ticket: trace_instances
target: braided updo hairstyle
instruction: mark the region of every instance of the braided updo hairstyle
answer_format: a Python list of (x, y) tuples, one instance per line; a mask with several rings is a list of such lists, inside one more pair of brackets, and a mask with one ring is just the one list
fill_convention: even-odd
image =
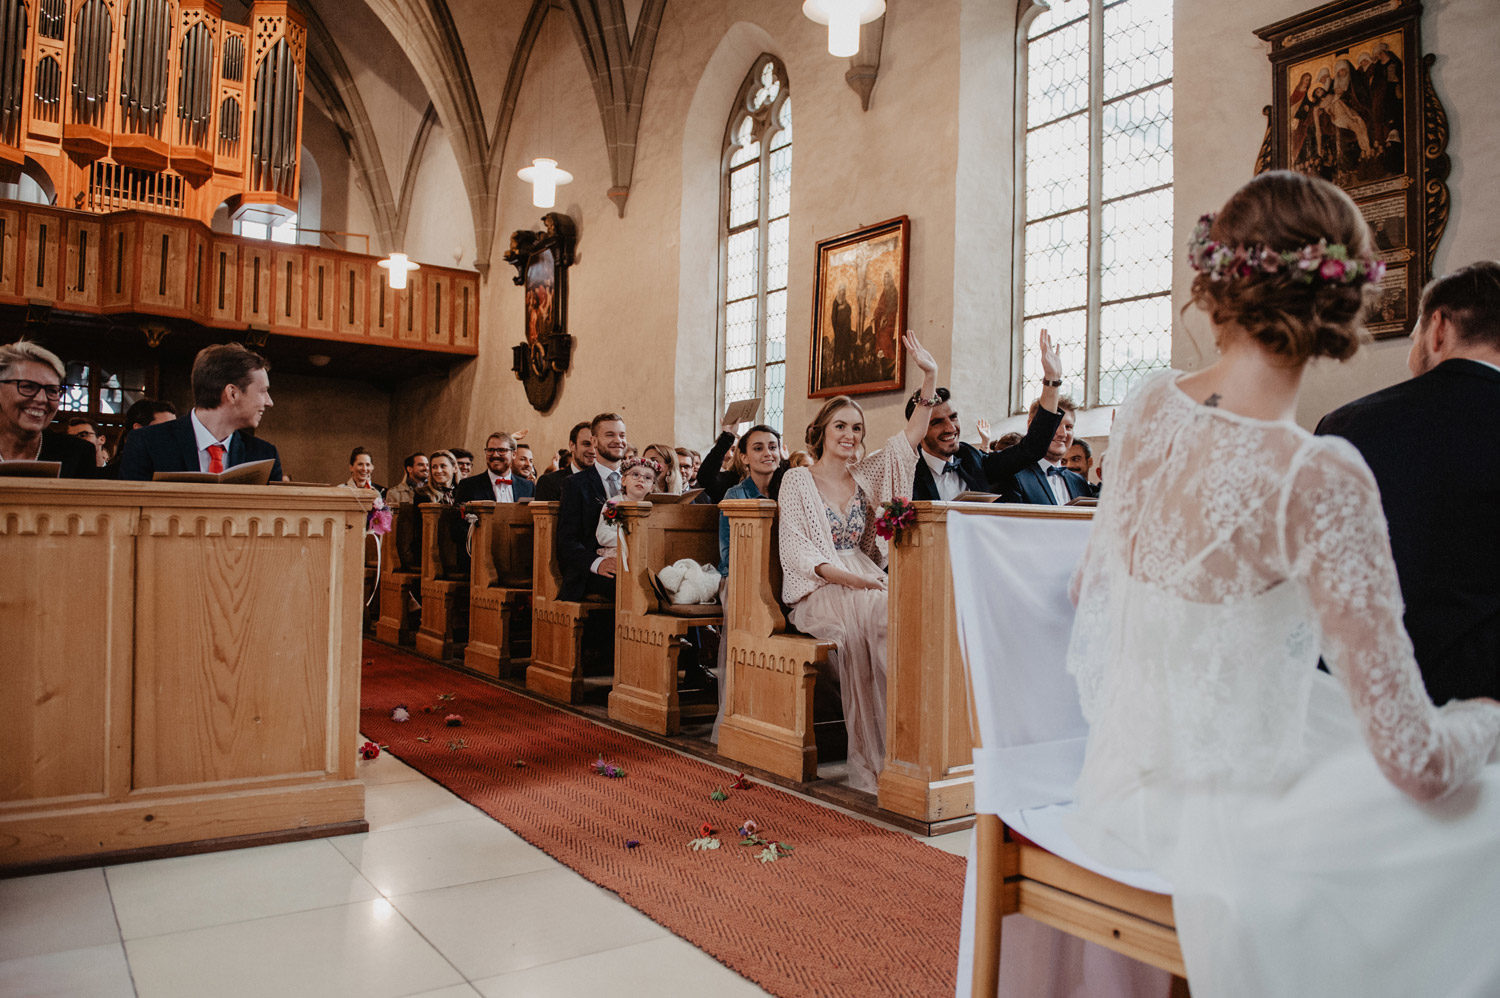
[[(1294, 367), (1319, 356), (1346, 359), (1354, 354), (1365, 337), (1364, 315), (1376, 296), (1374, 283), (1300, 282), (1287, 272), (1269, 273), (1257, 272), (1216, 280), (1200, 272), (1191, 284), (1191, 303), (1207, 311), (1215, 325), (1237, 324), (1268, 350)], [(1261, 247), (1280, 252), (1294, 252), (1323, 241), (1346, 246), (1350, 258), (1370, 256), (1373, 240), (1361, 212), (1346, 193), (1325, 180), (1286, 170), (1262, 173), (1237, 191), (1216, 216), (1209, 234), (1214, 241), (1230, 247)]]

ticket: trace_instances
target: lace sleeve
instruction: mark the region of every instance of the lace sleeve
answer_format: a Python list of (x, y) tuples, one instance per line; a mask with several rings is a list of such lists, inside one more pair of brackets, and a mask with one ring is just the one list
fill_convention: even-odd
[(1436, 799), (1458, 788), (1475, 775), (1494, 748), (1500, 732), (1500, 707), (1475, 701), (1450, 703), (1437, 710), (1428, 697), (1402, 621), (1403, 607), (1377, 485), (1356, 449), (1339, 438), (1321, 437), (1309, 442), (1295, 460), (1282, 506), (1281, 531), (1290, 576), (1304, 580), (1322, 633), (1322, 655), (1346, 690), (1369, 747), (1383, 773), (1398, 789), (1419, 800)]

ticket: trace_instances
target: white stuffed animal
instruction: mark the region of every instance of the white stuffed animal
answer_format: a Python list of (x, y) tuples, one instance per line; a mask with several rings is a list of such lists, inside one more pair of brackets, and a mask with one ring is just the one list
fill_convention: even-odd
[(686, 557), (666, 567), (658, 573), (658, 579), (674, 604), (687, 604), (710, 603), (716, 600), (721, 577), (715, 566), (698, 563)]

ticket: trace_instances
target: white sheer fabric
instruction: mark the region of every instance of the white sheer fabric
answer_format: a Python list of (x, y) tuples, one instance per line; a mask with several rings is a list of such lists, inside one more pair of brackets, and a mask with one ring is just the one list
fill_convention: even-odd
[[(1178, 388), (1176, 371), (1147, 380), (1120, 410), (1112, 435), (1106, 490), (1074, 588), (1079, 607), (1068, 658), (1091, 730), (1069, 829), (1078, 843), (1106, 864), (1151, 867), (1170, 880), (1193, 994), (1500, 994), (1492, 941), (1476, 951), (1475, 922), (1491, 935), (1500, 925), (1500, 768), (1485, 765), (1500, 735), (1500, 707), (1456, 702), (1438, 710), (1428, 700), (1401, 621), (1402, 607), (1376, 484), (1356, 450), (1339, 438), (1315, 438), (1291, 423), (1257, 421), (1196, 404)], [(1451, 892), (1485, 898), (1485, 909), (1445, 901)], [(1315, 669), (1320, 653), (1337, 681)]]

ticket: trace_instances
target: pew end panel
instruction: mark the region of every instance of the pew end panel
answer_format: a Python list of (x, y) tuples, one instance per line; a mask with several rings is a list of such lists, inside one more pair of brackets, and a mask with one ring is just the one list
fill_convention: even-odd
[(653, 580), (661, 569), (685, 557), (699, 563), (716, 564), (718, 555), (718, 508), (712, 505), (654, 505), (648, 502), (619, 502), (622, 547), (629, 567), (618, 577), (614, 647), (614, 684), (607, 700), (610, 718), (665, 736), (679, 731), (683, 715), (712, 718), (717, 713), (717, 703), (684, 706), (679, 695), (679, 673), (697, 651), (686, 640), (693, 627), (722, 625), (722, 613), (672, 612), (660, 600)]
[(379, 614), (376, 624), (376, 640), (392, 645), (414, 645), (418, 622), (412, 604), (420, 594), (421, 580), (420, 562), (410, 557), (415, 550), (415, 536), (420, 530), (418, 507), (410, 504), (399, 504), (392, 508), (392, 526), (382, 545), (382, 563), (379, 582)]
[(802, 783), (816, 778), (818, 758), (814, 722), (814, 685), (820, 670), (827, 670), (832, 644), (790, 631), (779, 598), (781, 579), (776, 502), (746, 499), (721, 501), (719, 509), (729, 520), (731, 538), (725, 616), (726, 665), (725, 704), (719, 734), (719, 753), (725, 757)]
[(529, 504), (533, 520), (532, 645), (532, 657), (526, 673), (527, 689), (547, 698), (568, 703), (579, 702), (583, 692), (584, 627), (596, 615), (614, 613), (613, 603), (578, 602), (559, 600), (561, 573), (556, 554), (556, 533), (559, 502), (533, 502)]
[(493, 679), (509, 676), (518, 668), (523, 668), (530, 659), (533, 556), (533, 524), (529, 503), (500, 503), (485, 501), (466, 504), (465, 511), (477, 518), (472, 536), (472, 556), (469, 595), (468, 642), (464, 651), (464, 668)]
[(468, 567), (463, 548), (466, 530), (461, 511), (455, 507), (436, 503), (425, 503), (418, 507), (422, 524), (420, 547), (421, 557), (421, 625), (414, 640), (417, 653), (443, 662), (460, 657), (465, 640), (469, 599)]

